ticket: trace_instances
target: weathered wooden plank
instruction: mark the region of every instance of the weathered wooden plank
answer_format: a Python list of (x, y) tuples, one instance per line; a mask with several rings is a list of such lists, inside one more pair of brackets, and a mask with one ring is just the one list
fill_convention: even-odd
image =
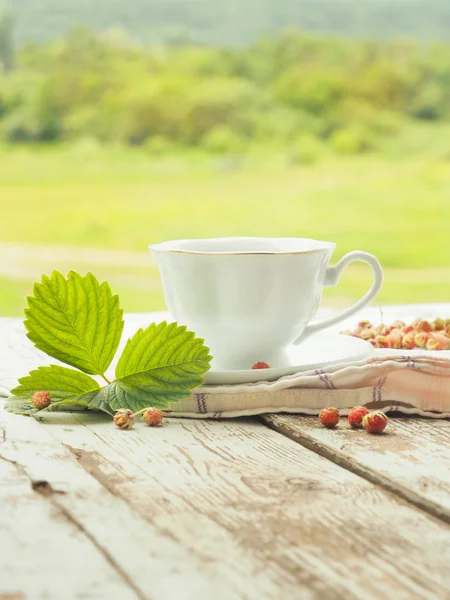
[(391, 418), (387, 433), (380, 435), (370, 435), (361, 430), (353, 430), (348, 426), (345, 418), (336, 429), (328, 430), (321, 426), (316, 417), (280, 415), (269, 415), (262, 417), (263, 421), (279, 432), (373, 482), (381, 485), (443, 520), (450, 522), (450, 422), (445, 420), (431, 420), (416, 418)]
[[(33, 486), (46, 494), (45, 500), (51, 503), (56, 521), (54, 527), (58, 525), (58, 515), (63, 514), (81, 531), (86, 535), (134, 591), (133, 599), (191, 600), (213, 596), (219, 600), (234, 598), (246, 598), (253, 585), (250, 579), (234, 577), (228, 571), (230, 565), (222, 563), (220, 555), (209, 557), (192, 553), (190, 546), (183, 546), (158, 523), (157, 516), (141, 516), (132, 505), (115, 496), (100, 478), (96, 479), (80, 465), (74, 453), (64, 446), (72, 428), (63, 423), (45, 426), (32, 419), (6, 413), (0, 409), (0, 464), (16, 462), (28, 479), (27, 490)], [(61, 533), (55, 552), (61, 552), (60, 562), (55, 563), (60, 568), (62, 580), (65, 572), (65, 534)], [(84, 597), (105, 600), (128, 600), (128, 594), (108, 594), (110, 587), (105, 585), (103, 594)], [(42, 581), (51, 579), (54, 566), (44, 558), (38, 563), (42, 568)], [(14, 519), (6, 518), (5, 524), (10, 536), (15, 536), (16, 528), (21, 526), (19, 511)], [(18, 548), (14, 559), (18, 570), (25, 579), (28, 563), (23, 563)], [(49, 594), (49, 600), (71, 600), (72, 596)], [(78, 425), (72, 418), (73, 433), (87, 429)], [(26, 521), (29, 534), (35, 526), (32, 522)], [(42, 596), (29, 595), (25, 600), (33, 600)], [(62, 440), (63, 444), (52, 434), (57, 432)], [(32, 547), (34, 552), (41, 551), (37, 545)], [(0, 592), (4, 591), (0, 578)], [(103, 589), (100, 585), (98, 593), (103, 593)], [(126, 477), (126, 467), (121, 476)], [(81, 570), (77, 576), (84, 577)], [(13, 490), (11, 503), (15, 499)], [(100, 455), (96, 461), (103, 461)], [(95, 434), (90, 434), (95, 441)]]
[(137, 596), (116, 570), (70, 517), (41, 494), (33, 490), (29, 478), (21, 467), (7, 460), (0, 460), (0, 598), (22, 600), (49, 599), (68, 600), (83, 598), (103, 600), (107, 598), (119, 598), (125, 600), (136, 600)]
[[(202, 422), (172, 419), (166, 428), (152, 429), (140, 424), (132, 431), (119, 431), (96, 415), (57, 415), (57, 425), (48, 417), (43, 427), (72, 449), (80, 464), (109, 490), (126, 501), (141, 515), (200, 560), (215, 578), (207, 597), (214, 597), (224, 591), (226, 597), (249, 598), (362, 598), (381, 598), (387, 590), (394, 598), (443, 598), (449, 589), (450, 579), (446, 555), (450, 539), (450, 528), (378, 487), (328, 461), (264, 426), (250, 421)], [(189, 583), (182, 589), (189, 590)]]

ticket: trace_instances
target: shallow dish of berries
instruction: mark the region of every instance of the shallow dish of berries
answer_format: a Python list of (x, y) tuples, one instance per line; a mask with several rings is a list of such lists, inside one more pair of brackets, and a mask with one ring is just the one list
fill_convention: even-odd
[(307, 371), (320, 369), (337, 364), (361, 361), (371, 356), (374, 350), (372, 344), (359, 338), (330, 332), (321, 332), (305, 339), (301, 344), (290, 347), (286, 353), (287, 359), (286, 364), (280, 365), (267, 365), (263, 362), (264, 356), (257, 368), (252, 368), (250, 364), (248, 369), (238, 370), (217, 370), (213, 369), (206, 373), (205, 380), (206, 385), (223, 385), (252, 383), (266, 381), (275, 381), (281, 377)]
[(433, 322), (419, 318), (409, 323), (398, 320), (388, 324), (382, 323), (376, 326), (368, 320), (360, 321), (354, 329), (348, 330), (341, 333), (360, 339), (366, 340), (375, 348), (379, 348), (396, 350), (446, 351), (450, 350), (450, 319), (436, 318)]

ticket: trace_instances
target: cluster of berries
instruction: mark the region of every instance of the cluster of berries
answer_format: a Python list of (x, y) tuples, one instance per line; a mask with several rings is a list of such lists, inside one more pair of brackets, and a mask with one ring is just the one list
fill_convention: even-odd
[[(136, 416), (142, 413), (142, 418), (146, 424), (153, 427), (162, 425), (164, 413), (156, 408), (150, 407), (134, 413), (129, 409), (123, 408), (119, 409), (115, 414), (113, 418), (115, 425), (120, 429), (130, 429), (134, 426)], [(47, 408), (51, 403), (51, 397), (49, 391), (36, 391), (32, 397), (32, 403), (35, 408), (39, 410)]]
[(408, 325), (401, 321), (396, 321), (389, 325), (382, 324), (375, 327), (370, 321), (361, 321), (353, 331), (345, 331), (341, 333), (368, 341), (376, 348), (407, 349), (446, 350), (450, 350), (450, 319), (446, 320), (439, 318), (431, 322), (422, 319), (418, 319)]
[(153, 427), (160, 426), (163, 424), (163, 419), (164, 413), (156, 408), (150, 407), (135, 413), (129, 409), (121, 408), (116, 412), (113, 418), (115, 425), (120, 429), (131, 429), (135, 423), (135, 417), (140, 414), (142, 414), (142, 418), (146, 424)]
[[(371, 433), (380, 433), (384, 431), (388, 423), (388, 417), (381, 411), (370, 412), (365, 406), (358, 406), (351, 409), (348, 415), (348, 422), (352, 428), (362, 428)], [(334, 407), (327, 407), (322, 410), (319, 415), (319, 420), (321, 424), (328, 428), (334, 428), (338, 423), (340, 418), (340, 414), (338, 409)]]

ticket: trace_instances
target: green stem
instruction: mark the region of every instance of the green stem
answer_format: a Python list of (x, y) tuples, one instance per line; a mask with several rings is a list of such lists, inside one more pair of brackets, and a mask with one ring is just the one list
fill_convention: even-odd
[[(153, 408), (150, 406), (133, 413), (135, 417), (143, 413), (150, 408)], [(163, 415), (164, 416), (171, 413), (173, 411), (169, 410), (156, 409), (156, 410), (160, 410)]]
[(147, 407), (143, 409), (134, 413), (134, 417), (135, 416), (139, 415), (146, 411), (148, 407)]
[(111, 384), (111, 381), (108, 380), (104, 374), (101, 374), (101, 377), (105, 380), (107, 384)]
[[(58, 405), (66, 404), (69, 406), (66, 401), (62, 400), (64, 401), (52, 402), (48, 405), (48, 406), (37, 411), (36, 414), (38, 414), (45, 411), (47, 412), (51, 412), (54, 408), (60, 406)], [(75, 401), (74, 404), (76, 404)]]

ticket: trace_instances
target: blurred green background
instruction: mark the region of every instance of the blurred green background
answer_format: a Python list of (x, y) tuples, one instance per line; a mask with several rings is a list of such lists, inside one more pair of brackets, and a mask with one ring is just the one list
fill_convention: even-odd
[[(349, 250), (364, 249), (379, 256), (387, 277), (378, 304), (450, 301), (450, 47), (440, 41), (450, 34), (450, 7), (440, 1), (416, 2), (405, 20), (404, 1), (362, 0), (367, 10), (360, 14), (354, 1), (261, 0), (261, 14), (233, 2), (226, 11), (214, 0), (201, 4), (172, 2), (165, 13), (161, 0), (145, 4), (140, 0), (116, 3), (90, 5), (59, 0), (57, 11), (53, 1), (19, 0), (0, 16), (0, 315), (22, 315), (25, 295), (31, 292), (33, 282), (52, 269), (90, 271), (111, 283), (126, 311), (145, 311), (165, 308), (158, 273), (146, 249), (148, 244), (175, 238), (239, 235), (316, 237), (337, 242), (336, 259)], [(338, 287), (325, 293), (325, 304), (343, 307), (363, 293), (371, 283), (369, 269), (356, 265), (349, 268)], [(286, 23), (302, 27), (285, 31)]]

